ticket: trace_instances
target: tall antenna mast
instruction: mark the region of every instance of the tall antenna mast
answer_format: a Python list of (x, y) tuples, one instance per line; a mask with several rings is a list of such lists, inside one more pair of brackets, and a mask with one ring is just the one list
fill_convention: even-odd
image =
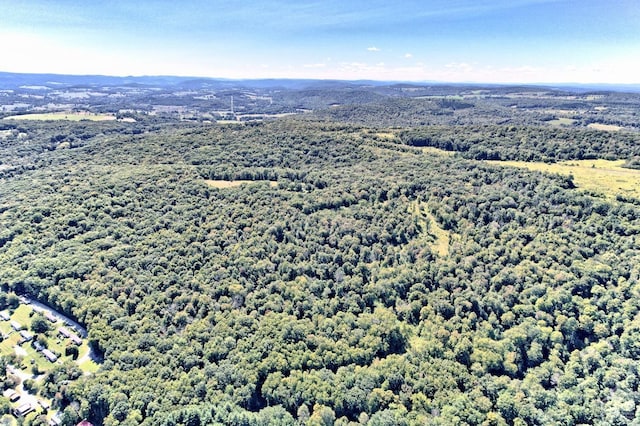
[(234, 114), (235, 114), (234, 109), (233, 95), (231, 95), (231, 113)]

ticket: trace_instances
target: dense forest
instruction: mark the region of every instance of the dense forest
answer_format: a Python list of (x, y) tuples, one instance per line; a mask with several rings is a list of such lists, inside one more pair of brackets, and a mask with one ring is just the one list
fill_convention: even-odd
[(640, 156), (640, 146), (637, 133), (617, 133), (586, 129), (551, 128), (536, 126), (485, 126), (425, 126), (404, 131), (400, 137), (405, 144), (413, 146), (427, 146), (460, 153), (463, 157), (484, 160), (515, 160), (552, 162), (562, 160), (574, 160), (603, 158), (607, 159), (632, 158)]
[[(639, 134), (492, 122), (433, 124), (434, 112), (467, 114), (472, 106), (462, 101), (400, 100), (385, 104), (327, 109), (308, 116), (245, 124), (164, 123), (152, 118), (135, 122), (4, 122), (0, 154), (0, 283), (3, 291), (30, 296), (71, 316), (87, 327), (90, 343), (104, 360), (98, 372), (69, 382), (70, 368), (63, 369), (38, 391), (52, 395), (66, 425), (86, 418), (96, 425), (261, 425), (272, 424), (467, 425), (632, 424), (640, 414), (640, 205), (581, 191), (570, 177), (490, 165), (482, 159), (559, 160), (589, 158), (630, 158), (640, 155)], [(402, 112), (406, 101), (420, 104), (415, 123), (401, 128), (404, 116), (387, 128), (389, 105)], [(423, 145), (455, 152), (455, 156), (422, 149)], [(362, 110), (366, 120), (351, 120)], [(381, 113), (379, 127), (370, 123)]]

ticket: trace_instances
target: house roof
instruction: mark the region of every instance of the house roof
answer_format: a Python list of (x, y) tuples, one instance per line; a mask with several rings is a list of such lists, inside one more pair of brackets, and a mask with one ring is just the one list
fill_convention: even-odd
[(4, 396), (10, 399), (14, 396), (19, 394), (13, 389), (6, 389), (3, 393)]
[(48, 349), (44, 349), (43, 348), (42, 353), (50, 362), (54, 362), (57, 360), (57, 356), (49, 350)]
[(31, 412), (32, 411), (34, 411), (34, 407), (29, 403), (25, 403), (21, 405), (14, 409), (14, 413), (18, 416), (23, 416)]
[(78, 336), (75, 334), (71, 333), (69, 337), (72, 342), (78, 345), (82, 344), (82, 339)]

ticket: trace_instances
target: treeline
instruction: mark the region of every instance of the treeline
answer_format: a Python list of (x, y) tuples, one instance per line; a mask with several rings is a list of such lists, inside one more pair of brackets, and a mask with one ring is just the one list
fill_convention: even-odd
[[(89, 123), (62, 120), (45, 122), (35, 121), (0, 120), (0, 179), (14, 177), (23, 172), (42, 167), (48, 167), (52, 151), (72, 150), (107, 143), (112, 135), (122, 136), (156, 132), (172, 124), (161, 122), (152, 117), (135, 123), (127, 123), (112, 121), (93, 122)], [(59, 155), (65, 157), (67, 153)]]
[(572, 129), (526, 126), (466, 126), (450, 127), (434, 126), (407, 130), (401, 133), (400, 138), (403, 143), (412, 146), (427, 146), (457, 152), (464, 158), (483, 160), (510, 160), (554, 162), (564, 160), (575, 160), (600, 158), (613, 159), (636, 157), (640, 154), (640, 134), (627, 132), (607, 132), (584, 129)]
[[(569, 178), (491, 166), (462, 158), (383, 148), (372, 129), (351, 125), (285, 120), (257, 125), (168, 128), (144, 135), (116, 134), (88, 140), (82, 149), (41, 152), (38, 168), (4, 180), (0, 186), (0, 281), (5, 289), (27, 294), (58, 308), (87, 325), (90, 342), (106, 360), (98, 373), (55, 388), (67, 425), (86, 417), (97, 425), (315, 424), (631, 424), (637, 413), (640, 327), (638, 317), (640, 207), (624, 202), (612, 202), (579, 192)], [(205, 179), (240, 178), (257, 182), (221, 189), (208, 186)], [(446, 251), (437, 251), (443, 232), (447, 237)], [(275, 187), (261, 180), (277, 180)]]

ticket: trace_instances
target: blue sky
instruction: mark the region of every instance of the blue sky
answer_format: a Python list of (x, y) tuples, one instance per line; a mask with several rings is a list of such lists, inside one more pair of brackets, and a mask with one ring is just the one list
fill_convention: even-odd
[(177, 75), (240, 78), (310, 78), (512, 83), (640, 83), (640, 0), (424, 0), (420, 1), (340, 0), (309, 1), (297, 0), (254, 1), (154, 0), (103, 0), (99, 2), (72, 0), (0, 0), (0, 71), (125, 75)]

